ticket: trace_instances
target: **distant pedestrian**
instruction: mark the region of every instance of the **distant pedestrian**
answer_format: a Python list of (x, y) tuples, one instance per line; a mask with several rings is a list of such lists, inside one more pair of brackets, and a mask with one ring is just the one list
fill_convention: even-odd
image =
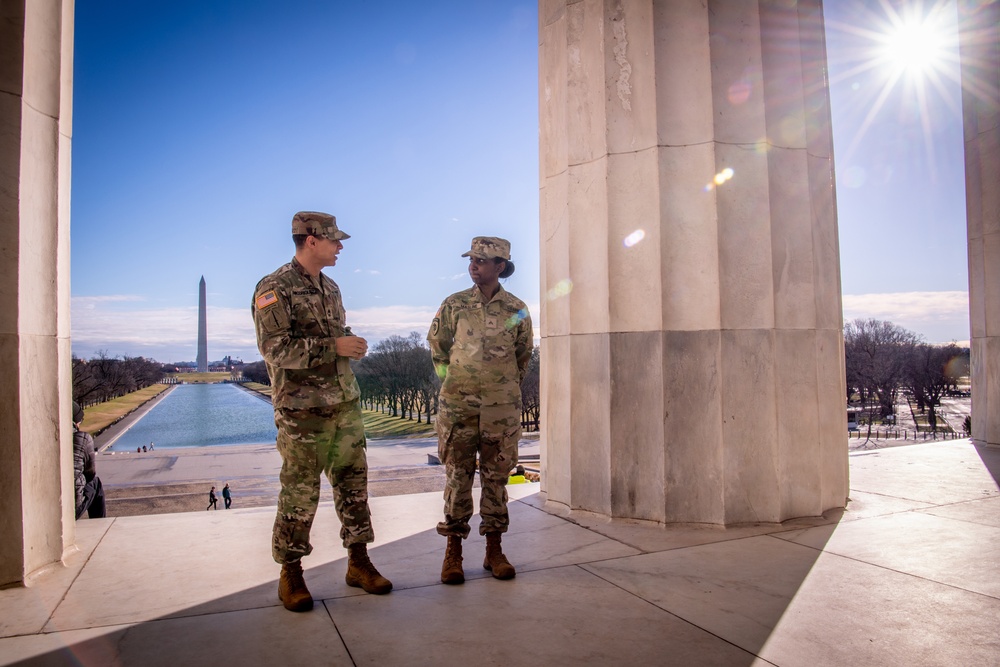
[(137, 453), (141, 453), (141, 448), (137, 446)]
[(209, 493), (209, 504), (206, 510), (217, 509), (217, 498), (215, 492), (216, 487), (212, 486)]
[(143, 446), (142, 447), (142, 451), (143, 453), (147, 452), (147, 449), (145, 445)]
[(153, 451), (154, 447), (154, 443), (151, 441), (149, 446), (149, 450), (150, 452)]
[(231, 507), (232, 501), (230, 488), (228, 483), (226, 483), (222, 491), (222, 493), (224, 500), (225, 509), (230, 509)]
[(102, 483), (96, 472), (96, 462), (94, 441), (91, 435), (80, 428), (84, 419), (84, 409), (75, 402), (72, 406), (73, 412), (73, 455), (75, 482), (75, 515), (77, 520), (86, 512), (89, 518), (104, 518), (106, 514), (105, 499)]

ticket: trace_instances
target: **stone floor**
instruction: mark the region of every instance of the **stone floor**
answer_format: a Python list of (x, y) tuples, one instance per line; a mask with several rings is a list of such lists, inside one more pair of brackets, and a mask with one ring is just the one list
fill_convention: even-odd
[(442, 504), (437, 492), (372, 499), (378, 541), (370, 548), (374, 563), (396, 584), (390, 596), (371, 596), (344, 585), (345, 557), (332, 504), (321, 506), (313, 532), (315, 551), (306, 561), (306, 581), (319, 602), (311, 613), (285, 612), (276, 598), (277, 569), (268, 548), (273, 509), (262, 508), (79, 521), (78, 550), (63, 567), (39, 578), (32, 587), (0, 591), (0, 664), (55, 665), (711, 665), (1000, 665), (1000, 448), (978, 448), (960, 440), (851, 454), (851, 502), (846, 510), (826, 517), (727, 529), (652, 525), (546, 510), (537, 484), (512, 486), (512, 527), (504, 546), (519, 575), (510, 582), (493, 581), (480, 567), (483, 539), (475, 535), (466, 544), (467, 582), (461, 586), (442, 586), (438, 579), (444, 541), (433, 530)]

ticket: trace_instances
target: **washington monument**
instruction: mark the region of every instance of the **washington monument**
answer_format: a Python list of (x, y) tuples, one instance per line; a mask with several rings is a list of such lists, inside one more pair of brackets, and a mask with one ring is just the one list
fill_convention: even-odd
[(207, 339), (206, 291), (206, 282), (202, 275), (199, 285), (199, 305), (198, 328), (197, 372), (207, 372), (208, 368)]

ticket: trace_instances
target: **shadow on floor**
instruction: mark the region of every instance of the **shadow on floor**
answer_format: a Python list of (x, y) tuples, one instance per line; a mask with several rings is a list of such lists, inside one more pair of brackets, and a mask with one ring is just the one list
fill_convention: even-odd
[[(512, 531), (505, 538), (505, 548), (518, 568), (518, 577), (505, 583), (493, 579), (481, 567), (483, 544), (474, 518), (472, 536), (466, 543), (466, 584), (446, 587), (438, 582), (444, 540), (431, 528), (371, 548), (372, 562), (397, 585), (389, 596), (371, 596), (343, 584), (347, 554), (311, 568), (306, 558), (306, 580), (318, 602), (312, 612), (296, 614), (283, 610), (277, 598), (277, 565), (273, 580), (187, 607), (183, 606), (133, 625), (109, 624), (59, 632), (60, 647), (13, 664), (24, 665), (429, 664), (561, 665), (602, 664), (753, 665), (823, 552), (821, 548), (836, 530), (837, 516), (805, 522), (812, 531), (809, 546), (776, 538), (774, 534), (795, 529), (796, 523), (735, 528), (663, 527), (555, 516), (539, 508), (545, 503), (538, 494), (511, 503)], [(169, 568), (158, 567), (157, 558), (186, 558), (194, 568), (199, 556), (178, 545), (177, 553), (151, 554), (146, 566), (149, 577), (163, 577), (144, 609), (171, 608), (172, 592), (191, 587), (183, 580), (170, 581)], [(59, 613), (47, 625), (45, 633), (58, 631)], [(231, 565), (237, 568), (241, 554), (232, 553)], [(325, 505), (319, 512), (331, 515), (334, 508)], [(98, 593), (92, 604), (103, 604)]]

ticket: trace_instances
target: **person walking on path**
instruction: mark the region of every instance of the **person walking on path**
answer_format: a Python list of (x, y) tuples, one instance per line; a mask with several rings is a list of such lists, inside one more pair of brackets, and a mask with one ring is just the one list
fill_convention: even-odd
[(321, 270), (335, 265), (348, 235), (338, 228), (334, 215), (318, 212), (298, 212), (292, 219), (293, 260), (257, 283), (251, 306), (258, 345), (271, 381), (278, 449), (283, 461), (277, 511), (272, 536), (272, 556), (282, 566), (277, 593), (286, 609), (293, 611), (311, 610), (314, 601), (304, 582), (301, 559), (313, 551), (309, 539), (320, 496), (320, 476), (325, 473), (332, 486), (336, 510), (341, 523), (340, 537), (348, 553), (347, 584), (374, 594), (389, 593), (393, 584), (379, 573), (369, 559), (366, 545), (375, 541), (368, 501), (366, 445), (358, 385), (349, 361), (365, 357), (368, 342), (353, 334), (347, 323), (339, 286)]
[(215, 492), (215, 486), (212, 486), (209, 493), (209, 504), (206, 510), (217, 509), (217, 498)]
[(230, 487), (228, 483), (226, 483), (222, 491), (222, 495), (224, 500), (224, 505), (227, 510), (231, 508), (232, 502)]
[(81, 429), (84, 418), (84, 409), (73, 401), (73, 455), (75, 483), (75, 518), (79, 519), (85, 511), (90, 519), (106, 517), (106, 505), (102, 482), (96, 473), (96, 459), (94, 441), (91, 435)]
[(509, 277), (515, 271), (508, 240), (495, 237), (475, 237), (470, 250), (461, 256), (470, 258), (469, 273), (474, 283), (473, 288), (453, 294), (444, 300), (432, 322), (427, 338), (436, 371), (442, 381), (437, 422), (439, 459), (446, 469), (444, 520), (437, 525), (437, 532), (448, 539), (440, 580), (447, 584), (463, 584), (462, 541), (470, 535), (469, 521), (473, 513), (472, 491), (478, 453), (481, 484), (480, 534), (486, 537), (485, 567), (498, 579), (511, 579), (517, 573), (502, 551), (501, 536), (509, 527), (506, 484), (510, 470), (517, 465), (517, 448), (521, 433), (521, 386), (533, 349), (533, 326), (525, 303), (502, 288), (498, 279)]

